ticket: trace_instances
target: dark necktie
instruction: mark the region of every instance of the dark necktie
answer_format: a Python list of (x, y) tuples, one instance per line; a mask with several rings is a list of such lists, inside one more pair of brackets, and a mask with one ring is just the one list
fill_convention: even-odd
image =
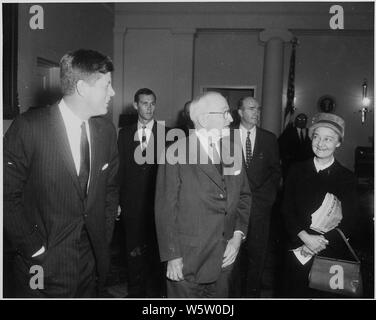
[(304, 140), (303, 129), (300, 129), (300, 141), (303, 142), (304, 142)]
[(146, 133), (145, 129), (146, 127), (144, 124), (142, 127), (142, 146), (141, 144), (142, 149), (145, 149), (146, 147)]
[(142, 155), (145, 156), (146, 152), (146, 146), (147, 148), (146, 139), (146, 133), (145, 129), (146, 127), (144, 124), (142, 127), (142, 132), (141, 145)]
[(80, 150), (80, 155), (81, 157), (80, 162), (79, 179), (80, 185), (84, 195), (86, 196), (87, 194), (87, 189), (90, 171), (90, 157), (89, 144), (86, 131), (86, 125), (84, 121), (81, 125), (81, 129)]
[(246, 146), (246, 166), (249, 167), (251, 163), (252, 155), (252, 146), (250, 138), (250, 131), (247, 131)]
[(222, 175), (223, 171), (221, 158), (217, 150), (215, 143), (210, 143), (210, 145), (212, 149), (213, 163), (216, 167), (219, 173)]

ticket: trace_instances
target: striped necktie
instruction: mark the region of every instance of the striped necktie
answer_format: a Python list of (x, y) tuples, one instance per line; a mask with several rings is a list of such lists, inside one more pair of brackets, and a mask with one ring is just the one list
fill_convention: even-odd
[(81, 188), (85, 197), (87, 194), (87, 190), (89, 178), (90, 170), (90, 157), (89, 144), (86, 130), (86, 126), (85, 122), (82, 122), (81, 127), (80, 151), (80, 165), (79, 176), (78, 176)]
[(250, 167), (252, 156), (252, 146), (250, 138), (250, 131), (247, 131), (246, 146), (246, 166), (249, 167)]

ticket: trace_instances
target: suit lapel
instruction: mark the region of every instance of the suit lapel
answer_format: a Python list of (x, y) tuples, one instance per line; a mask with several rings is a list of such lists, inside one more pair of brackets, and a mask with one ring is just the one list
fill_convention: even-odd
[(260, 132), (258, 128), (256, 127), (255, 137), (255, 141), (252, 155), (254, 156), (251, 158), (257, 157), (259, 154), (260, 134)]
[(51, 127), (52, 137), (55, 141), (55, 144), (72, 179), (75, 186), (82, 200), (85, 199), (81, 189), (78, 178), (72, 154), (70, 147), (69, 142), (64, 123), (62, 116), (57, 104), (51, 107), (50, 115), (51, 113)]

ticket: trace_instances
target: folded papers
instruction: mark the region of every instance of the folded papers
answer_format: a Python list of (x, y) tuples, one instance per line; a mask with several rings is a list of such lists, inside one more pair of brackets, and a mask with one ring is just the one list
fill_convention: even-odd
[(338, 226), (342, 219), (342, 209), (340, 200), (332, 194), (326, 193), (325, 197), (321, 205), (311, 216), (311, 222), (310, 229), (311, 229), (322, 234), (332, 230)]

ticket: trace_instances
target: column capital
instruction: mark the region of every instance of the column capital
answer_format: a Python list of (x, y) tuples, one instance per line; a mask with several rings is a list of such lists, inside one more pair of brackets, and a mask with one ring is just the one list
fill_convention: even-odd
[(262, 42), (266, 42), (272, 39), (279, 39), (283, 41), (284, 42), (288, 42), (292, 40), (293, 36), (293, 35), (290, 31), (282, 29), (266, 29), (262, 31), (261, 31), (259, 35), (259, 37)]
[(171, 34), (176, 35), (195, 35), (195, 34), (197, 30), (194, 28), (172, 28), (174, 29), (170, 29), (171, 33)]

